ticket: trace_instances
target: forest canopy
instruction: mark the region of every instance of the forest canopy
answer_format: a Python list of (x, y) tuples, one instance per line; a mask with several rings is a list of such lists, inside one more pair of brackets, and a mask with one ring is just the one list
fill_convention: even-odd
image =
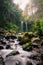
[[(27, 13), (29, 5), (27, 4), (26, 8), (26, 7), (24, 12), (19, 8), (19, 5), (18, 5), (12, 2), (12, 0), (0, 0), (0, 31), (2, 29), (2, 30), (10, 31), (10, 32), (20, 32), (21, 29), (21, 22), (23, 21), (24, 23), (23, 25), (24, 25), (24, 31), (26, 27), (25, 27), (26, 25), (25, 24), (26, 21), (29, 24), (27, 26), (28, 27), (28, 31), (33, 31), (33, 32), (38, 30), (39, 31), (40, 29), (41, 33), (43, 33), (43, 0), (41, 0), (41, 2), (40, 2), (40, 7), (39, 6), (38, 7), (39, 8), (38, 11), (35, 14), (32, 13), (32, 16), (30, 16)], [(31, 7), (33, 7), (33, 5), (31, 4)], [(34, 24), (36, 25), (34, 26)], [(36, 7), (36, 5), (35, 6)], [(32, 11), (32, 9), (31, 10)], [(35, 0), (34, 0), (35, 1)], [(39, 23), (38, 23), (39, 22)], [(38, 24), (39, 24), (39, 25)], [(38, 26), (37, 25), (38, 25)], [(26, 31), (25, 32), (26, 32)]]

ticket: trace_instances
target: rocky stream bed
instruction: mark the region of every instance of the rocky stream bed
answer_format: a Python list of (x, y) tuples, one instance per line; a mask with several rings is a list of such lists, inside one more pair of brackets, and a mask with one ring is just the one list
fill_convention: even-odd
[[(7, 40), (4, 36), (4, 38), (0, 40), (0, 65), (43, 65), (43, 38), (42, 41), (41, 40), (40, 44), (38, 44), (35, 42), (34, 42), (31, 50), (28, 49), (27, 51), (25, 47), (25, 49), (23, 49), (23, 46), (19, 44), (20, 42), (16, 36), (15, 35), (14, 39), (11, 39), (10, 37), (9, 41), (7, 37)], [(34, 39), (36, 39), (35, 37)], [(32, 38), (32, 40), (33, 40), (33, 39)]]

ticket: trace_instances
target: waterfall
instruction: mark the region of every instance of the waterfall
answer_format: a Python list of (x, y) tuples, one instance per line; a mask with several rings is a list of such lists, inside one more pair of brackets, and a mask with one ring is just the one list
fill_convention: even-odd
[(25, 21), (26, 29), (26, 33), (28, 30), (27, 21), (26, 23)]
[[(24, 30), (24, 26), (25, 26), (25, 32), (28, 32), (28, 23), (26, 22), (21, 21), (21, 32), (23, 32)], [(25, 25), (24, 24), (25, 22)]]
[(23, 32), (23, 21), (21, 21), (21, 32)]

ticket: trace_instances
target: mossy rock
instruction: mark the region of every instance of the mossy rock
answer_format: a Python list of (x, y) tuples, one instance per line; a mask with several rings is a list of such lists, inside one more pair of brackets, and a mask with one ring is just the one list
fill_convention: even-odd
[(8, 55), (5, 57), (17, 55), (20, 53), (17, 51), (13, 51)]
[(29, 37), (29, 36), (28, 32), (26, 32), (23, 34), (23, 38), (22, 39), (26, 42), (32, 41), (31, 40)]
[(19, 38), (20, 41), (21, 46), (22, 45), (30, 41), (31, 41), (28, 36), (28, 33), (24, 33), (22, 37), (19, 36), (18, 40)]
[(23, 37), (28, 37), (30, 40), (33, 36), (34, 38), (34, 36), (33, 32), (25, 32), (23, 35)]
[(41, 39), (37, 37), (35, 37), (31, 40), (33, 44), (34, 43), (40, 43), (41, 41)]
[(22, 37), (20, 36), (18, 36), (18, 41), (21, 41), (22, 39)]
[(37, 37), (38, 36), (37, 32), (33, 32), (34, 37)]
[(19, 54), (19, 52), (18, 51), (14, 51), (10, 54), (15, 55)]
[(27, 42), (32, 41), (27, 37), (23, 37), (22, 41), (26, 43)]
[(32, 44), (33, 43), (29, 42), (25, 44), (24, 43), (23, 48), (25, 50), (32, 50)]

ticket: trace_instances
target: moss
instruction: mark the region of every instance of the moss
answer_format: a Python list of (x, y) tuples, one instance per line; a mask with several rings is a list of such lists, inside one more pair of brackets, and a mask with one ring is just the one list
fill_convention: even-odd
[(29, 42), (23, 45), (23, 49), (27, 50), (31, 50), (32, 48), (32, 44), (33, 43)]
[(28, 37), (30, 39), (34, 36), (33, 32), (25, 32), (23, 35), (23, 37)]
[(12, 55), (16, 55), (20, 53), (18, 51), (14, 51), (10, 54)]
[(31, 42), (31, 38), (34, 36), (33, 33), (34, 32), (24, 32), (26, 33), (22, 33), (22, 39), (20, 41), (22, 42), (19, 44), (23, 44), (21, 45), (28, 43), (26, 42)]

